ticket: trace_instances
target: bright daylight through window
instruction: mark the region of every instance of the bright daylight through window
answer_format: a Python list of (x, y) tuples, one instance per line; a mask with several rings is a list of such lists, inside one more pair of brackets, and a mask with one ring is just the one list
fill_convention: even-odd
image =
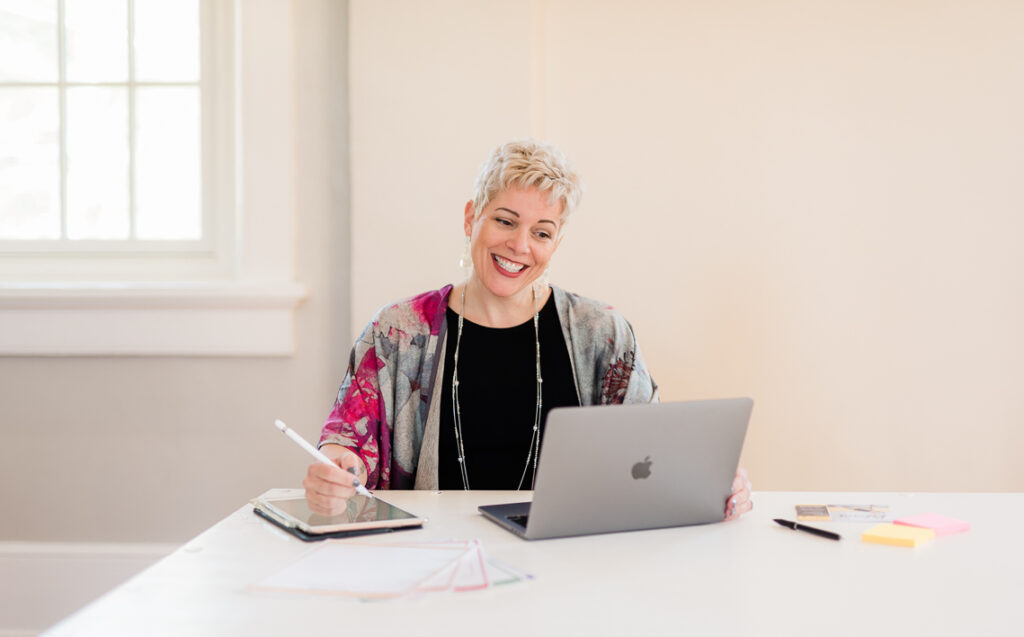
[(290, 355), (294, 349), (294, 311), (306, 292), (293, 273), (292, 96), (290, 0), (0, 0), (0, 355)]
[(200, 16), (198, 0), (0, 0), (0, 245), (0, 249), (62, 251), (102, 246), (103, 251), (144, 250), (157, 241), (188, 251), (209, 242), (211, 224), (203, 210), (201, 97), (200, 90)]

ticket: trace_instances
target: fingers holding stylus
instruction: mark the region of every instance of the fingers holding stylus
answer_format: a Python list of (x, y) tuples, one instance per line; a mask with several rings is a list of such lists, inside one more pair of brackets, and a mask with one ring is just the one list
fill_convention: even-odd
[(356, 494), (354, 486), (355, 476), (351, 473), (336, 465), (328, 465), (321, 462), (317, 462), (310, 465), (307, 470), (307, 475), (303, 482), (306, 498), (311, 510), (322, 515), (333, 515), (344, 509), (347, 505), (347, 500)]
[(362, 468), (362, 464), (358, 457), (355, 453), (348, 451), (335, 461), (342, 469), (354, 476), (358, 477)]

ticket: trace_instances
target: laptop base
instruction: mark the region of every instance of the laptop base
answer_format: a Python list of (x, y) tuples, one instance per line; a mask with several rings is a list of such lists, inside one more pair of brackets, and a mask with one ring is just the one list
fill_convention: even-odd
[(482, 505), (477, 508), (484, 516), (506, 529), (525, 539), (526, 539), (527, 521), (531, 505), (530, 501), (495, 505)]

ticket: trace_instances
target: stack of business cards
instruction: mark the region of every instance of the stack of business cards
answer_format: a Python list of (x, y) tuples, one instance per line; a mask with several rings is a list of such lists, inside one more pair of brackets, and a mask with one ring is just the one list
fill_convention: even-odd
[(888, 522), (892, 520), (889, 505), (867, 504), (797, 504), (796, 509), (797, 519), (801, 521), (864, 522), (872, 521), (879, 522)]

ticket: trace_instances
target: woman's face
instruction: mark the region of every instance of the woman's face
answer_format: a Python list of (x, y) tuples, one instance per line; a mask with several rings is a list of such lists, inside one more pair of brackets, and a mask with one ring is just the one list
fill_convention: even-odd
[(465, 232), (471, 239), (471, 251), (475, 275), (492, 294), (499, 297), (512, 297), (531, 289), (531, 284), (543, 274), (560, 241), (559, 233), (561, 222), (562, 202), (550, 203), (547, 194), (541, 194), (533, 187), (526, 189), (513, 189), (499, 192), (485, 207), (477, 219), (473, 218), (473, 202), (467, 203), (465, 214)]

